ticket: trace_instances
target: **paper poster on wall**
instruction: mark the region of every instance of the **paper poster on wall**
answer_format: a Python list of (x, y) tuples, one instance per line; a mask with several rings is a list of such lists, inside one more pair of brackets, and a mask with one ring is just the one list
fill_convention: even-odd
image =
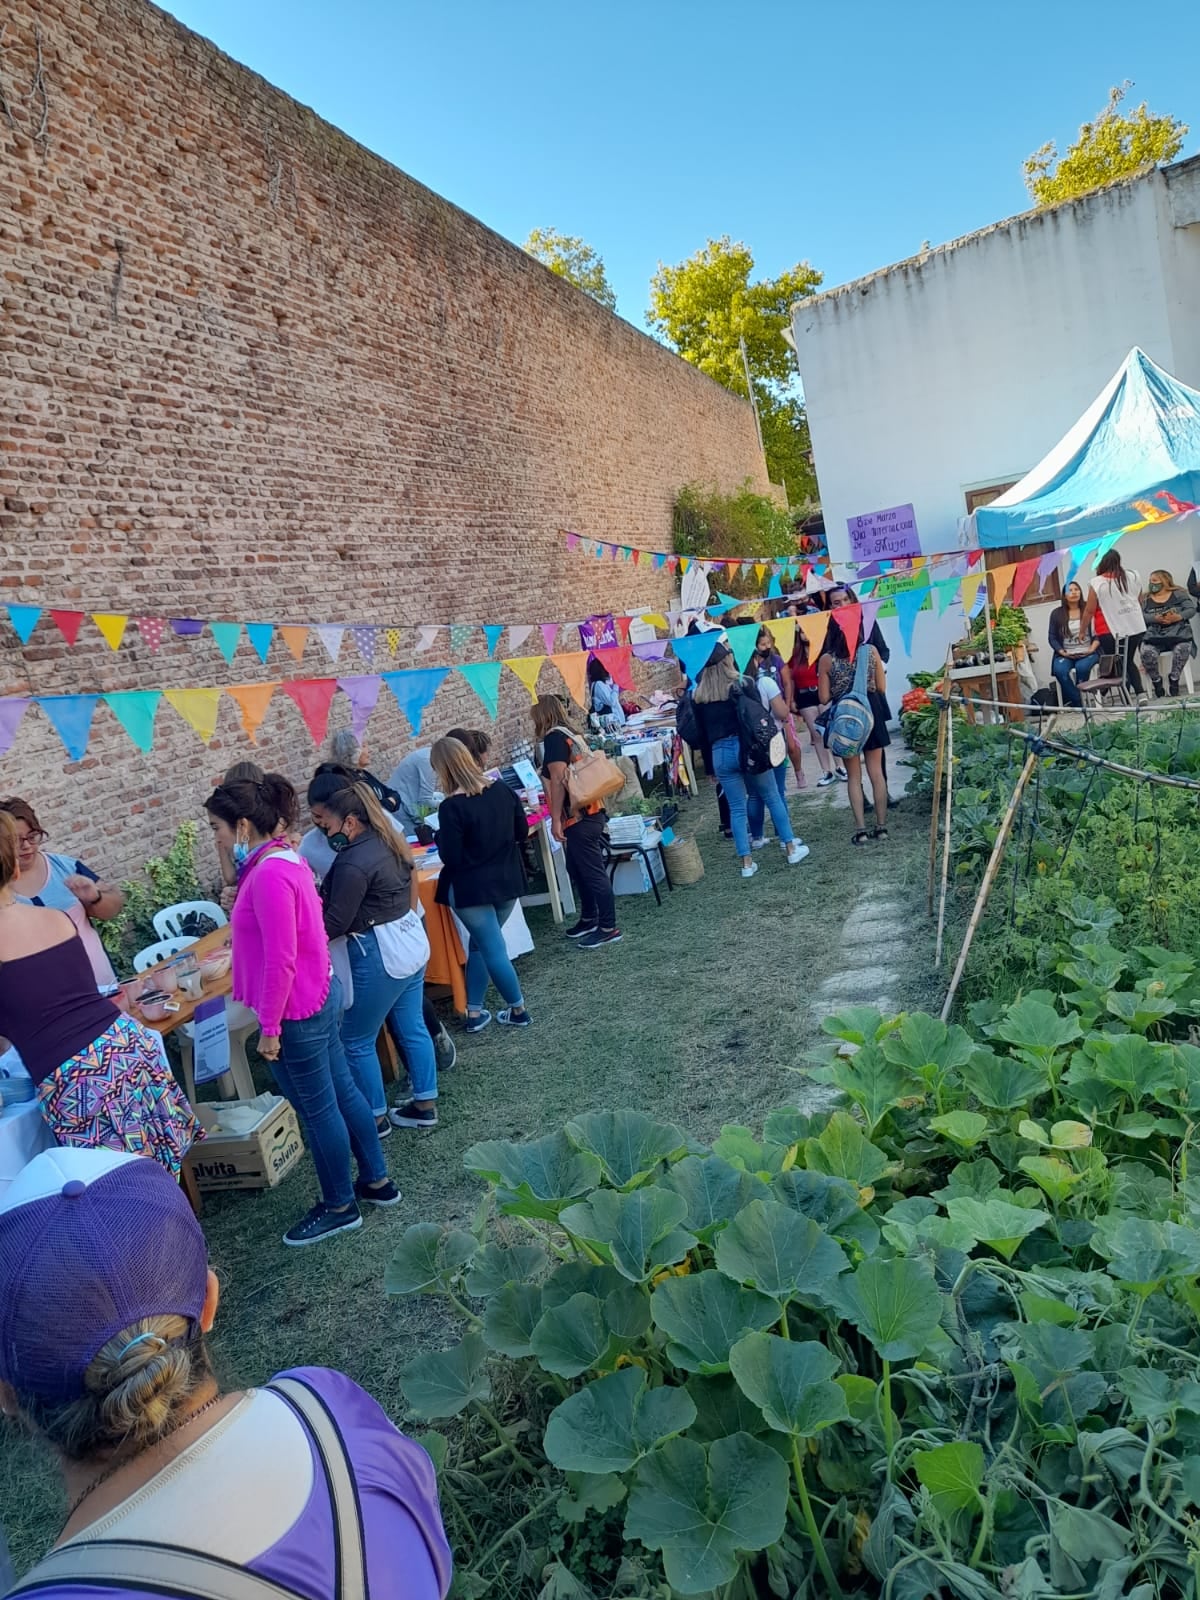
[(193, 1012), (194, 1034), (194, 1076), (196, 1085), (212, 1081), (229, 1071), (230, 1043), (225, 999), (222, 995), (200, 1003)]
[(615, 619), (611, 614), (592, 616), (579, 625), (581, 648), (586, 650), (615, 647), (619, 644)]
[(857, 563), (868, 563), (885, 559), (922, 554), (913, 505), (909, 504), (847, 518), (850, 543), (850, 559)]
[(927, 571), (905, 572), (885, 575), (878, 580), (871, 592), (872, 597), (881, 601), (877, 616), (884, 619), (895, 617), (897, 613), (894, 595), (918, 589), (926, 590), (924, 609), (931, 603), (928, 587), (929, 581)]

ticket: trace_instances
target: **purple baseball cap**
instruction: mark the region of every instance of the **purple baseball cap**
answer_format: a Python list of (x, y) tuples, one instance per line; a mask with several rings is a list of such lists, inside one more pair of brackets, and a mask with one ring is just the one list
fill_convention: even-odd
[(84, 1394), (84, 1373), (99, 1350), (116, 1334), (148, 1315), (178, 1315), (197, 1323), (207, 1294), (207, 1252), (203, 1233), (176, 1181), (153, 1159), (105, 1149), (55, 1148), (36, 1155), (0, 1197), (0, 1378), (46, 1403), (65, 1403)]

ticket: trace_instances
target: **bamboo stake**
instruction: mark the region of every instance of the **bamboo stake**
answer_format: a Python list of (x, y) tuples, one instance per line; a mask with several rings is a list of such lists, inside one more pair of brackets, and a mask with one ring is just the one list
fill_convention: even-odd
[[(1039, 758), (1038, 752), (1032, 750), (1026, 759), (1003, 818), (977, 897), (967, 928), (964, 940), (941, 1013), (941, 1021), (947, 1021), (958, 988), (961, 981), (971, 946), (998, 871), (1020, 798)], [(1046, 730), (1050, 731), (1056, 719), (1052, 718)]]
[(939, 721), (933, 787), (933, 798), (927, 882), (927, 915), (932, 915), (934, 890), (939, 816), (946, 741), (946, 726), (950, 715), (949, 696), (950, 679), (949, 674), (953, 651), (952, 645), (948, 650), (944, 675), (938, 691), (944, 696)]
[(953, 721), (951, 716), (948, 732), (947, 788), (946, 796), (945, 827), (942, 860), (940, 894), (938, 913), (935, 956), (935, 965), (941, 967), (948, 886), (948, 873), (951, 844), (953, 782)]

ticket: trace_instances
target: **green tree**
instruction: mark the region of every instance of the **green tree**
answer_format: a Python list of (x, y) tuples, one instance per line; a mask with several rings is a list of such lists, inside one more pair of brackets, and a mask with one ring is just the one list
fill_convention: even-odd
[(1133, 110), (1122, 111), (1122, 103), (1131, 84), (1128, 80), (1123, 86), (1111, 88), (1107, 106), (1093, 122), (1083, 123), (1077, 139), (1060, 159), (1055, 141), (1051, 140), (1024, 161), (1023, 170), (1026, 186), (1038, 207), (1049, 206), (1112, 184), (1145, 168), (1173, 160), (1180, 152), (1189, 127), (1171, 116), (1151, 113), (1145, 102)]
[(616, 296), (608, 281), (603, 260), (596, 250), (581, 238), (564, 234), (550, 228), (534, 228), (522, 247), (553, 272), (569, 281), (611, 312), (616, 310)]
[(676, 266), (661, 265), (652, 282), (647, 322), (677, 353), (734, 393), (748, 395), (741, 345), (743, 340), (760, 417), (769, 474), (774, 481), (785, 483), (792, 504), (812, 498), (815, 492), (807, 424), (797, 385), (793, 356), (783, 337), (794, 301), (811, 293), (823, 282), (821, 273), (803, 261), (772, 278), (753, 281), (754, 259), (748, 247), (725, 236), (713, 241)]

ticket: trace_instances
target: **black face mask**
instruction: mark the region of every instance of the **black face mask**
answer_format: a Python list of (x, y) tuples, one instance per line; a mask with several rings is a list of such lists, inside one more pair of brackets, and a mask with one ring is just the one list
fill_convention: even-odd
[(344, 832), (339, 831), (327, 835), (327, 842), (335, 853), (340, 852), (349, 847), (352, 842)]

